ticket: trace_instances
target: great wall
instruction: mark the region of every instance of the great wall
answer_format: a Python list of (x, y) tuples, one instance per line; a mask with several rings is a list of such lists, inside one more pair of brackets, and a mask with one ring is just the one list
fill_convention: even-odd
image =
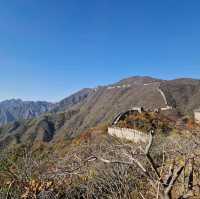
[[(141, 107), (134, 107), (132, 108), (127, 110), (118, 114), (117, 114), (112, 123), (112, 126), (108, 128), (108, 134), (112, 136), (115, 136), (121, 139), (125, 139), (133, 141), (137, 143), (140, 142), (147, 142), (149, 139), (149, 135), (145, 134), (145, 133), (134, 129), (122, 128), (116, 127), (117, 123), (128, 115), (135, 112), (141, 113), (144, 109)], [(172, 106), (169, 106), (167, 100), (167, 99), (164, 93), (158, 85), (157, 91), (161, 94), (161, 95), (164, 101), (165, 107), (158, 108), (162, 111), (169, 110), (173, 109), (172, 108)], [(108, 90), (112, 89), (121, 88), (128, 88), (132, 85), (127, 84), (129, 85), (123, 85), (113, 86), (107, 87)], [(149, 82), (151, 83), (144, 84), (142, 85), (147, 86), (158, 82)]]
[[(171, 110), (173, 107), (168, 104), (167, 99), (164, 93), (158, 85), (157, 91), (161, 94), (161, 95), (164, 101), (165, 106), (166, 105), (165, 107), (161, 107), (160, 109), (164, 111), (165, 110)], [(106, 87), (107, 90), (118, 89), (122, 89), (129, 88), (134, 85), (126, 84), (121, 84), (123, 85), (118, 85), (110, 86)], [(145, 83), (144, 82), (143, 86), (148, 86), (150, 85), (160, 83), (156, 81), (153, 82)]]
[(116, 126), (119, 121), (124, 119), (129, 115), (138, 112), (136, 113), (141, 113), (144, 111), (143, 107), (132, 107), (132, 108), (118, 114), (114, 119), (111, 127), (108, 127), (108, 133), (109, 135), (117, 137), (121, 139), (124, 139), (132, 141), (136, 143), (142, 142), (144, 143), (148, 142), (149, 138), (149, 135), (141, 131), (135, 129), (125, 128), (121, 128)]
[[(108, 134), (112, 135), (110, 136), (115, 136), (119, 138), (124, 139), (130, 140), (136, 142), (147, 142), (147, 141), (149, 138), (149, 136), (143, 132), (134, 129), (122, 128), (116, 127), (117, 123), (122, 119), (126, 117), (127, 115), (132, 113), (136, 111), (139, 113), (140, 113), (144, 110), (143, 109), (142, 107), (134, 107), (132, 108), (127, 110), (123, 112), (118, 113), (113, 120), (112, 125), (112, 126), (108, 128)], [(154, 110), (152, 110), (156, 112), (160, 110), (161, 111), (171, 110), (174, 108), (168, 104), (165, 94), (160, 87), (160, 82), (156, 81), (151, 82), (145, 83), (144, 82), (143, 86), (149, 86), (153, 84), (157, 84), (157, 89), (156, 87), (157, 92), (159, 92), (163, 99), (165, 106), (166, 107), (160, 107)], [(121, 89), (130, 88), (135, 85), (127, 84), (123, 84), (121, 85), (115, 85), (106, 87), (107, 90), (117, 89)], [(199, 110), (195, 112), (195, 118), (198, 118), (199, 124), (200, 122), (200, 110)], [(99, 89), (97, 88), (94, 90), (96, 91)]]
[(162, 96), (165, 103), (166, 107), (162, 107), (161, 110), (170, 110), (174, 107), (168, 105), (167, 99), (164, 93), (161, 89), (161, 88), (158, 87), (157, 90), (161, 95)]
[(109, 127), (108, 130), (108, 134), (112, 136), (115, 136), (121, 139), (125, 139), (136, 142), (137, 143), (144, 142), (144, 143), (148, 142), (149, 138), (150, 137), (146, 134), (140, 131), (133, 129), (124, 128), (114, 127)]
[(107, 88), (108, 90), (115, 89), (124, 88), (128, 88), (132, 86), (129, 84), (123, 84), (123, 85), (109, 86)]
[[(143, 83), (142, 85), (144, 86), (148, 86), (154, 84), (159, 84), (157, 88), (157, 90), (161, 95), (164, 101), (165, 106), (166, 105), (165, 107), (162, 107), (159, 109), (164, 110), (171, 110), (172, 108), (173, 107), (169, 105), (167, 101), (167, 99), (164, 93), (161, 89), (160, 86), (160, 82), (156, 81), (152, 81), (154, 82)], [(119, 89), (132, 88), (130, 87), (134, 86), (134, 84), (130, 85), (132, 84), (120, 84), (122, 85), (118, 84), (120, 85), (115, 85), (104, 87), (108, 90)], [(94, 91), (97, 91), (98, 89), (99, 88), (95, 88)]]
[(143, 110), (143, 108), (141, 107), (134, 107), (132, 108), (127, 110), (123, 112), (121, 112), (118, 114), (117, 115), (114, 119), (112, 123), (112, 125), (116, 125), (117, 124), (119, 120), (124, 119), (122, 118), (127, 117), (125, 116), (135, 112), (141, 113)]

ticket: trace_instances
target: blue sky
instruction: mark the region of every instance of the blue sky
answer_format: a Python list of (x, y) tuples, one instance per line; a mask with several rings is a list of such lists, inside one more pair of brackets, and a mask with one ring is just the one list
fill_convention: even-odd
[(21, 98), (25, 100), (40, 100), (57, 101), (78, 90), (84, 87), (94, 87), (98, 85), (107, 84), (117, 81), (125, 77), (139, 75), (146, 75), (166, 79), (172, 79), (178, 77), (187, 77), (200, 78), (200, 0), (99, 0), (0, 0), (0, 100), (12, 98)]

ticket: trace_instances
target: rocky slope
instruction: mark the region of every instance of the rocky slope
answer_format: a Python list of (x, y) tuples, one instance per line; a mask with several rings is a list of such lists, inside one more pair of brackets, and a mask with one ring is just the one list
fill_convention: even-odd
[(30, 119), (25, 121), (13, 123), (0, 128), (0, 148), (11, 143), (23, 143), (27, 141), (33, 142), (37, 141), (48, 142), (54, 142), (62, 140), (69, 140), (84, 132), (89, 128), (98, 126), (100, 124), (110, 124), (114, 116), (120, 112), (135, 106), (142, 106), (146, 109), (164, 108), (167, 106), (165, 101), (159, 90), (162, 90), (169, 105), (173, 107), (173, 112), (178, 112), (183, 115), (191, 113), (194, 108), (198, 108), (200, 105), (200, 80), (185, 79), (181, 79), (169, 81), (165, 81), (148, 77), (131, 77), (133, 78), (128, 78), (112, 85), (104, 86), (93, 89), (84, 89), (67, 98), (56, 104), (54, 108), (48, 113), (36, 119)]
[(193, 110), (200, 107), (200, 80), (193, 79), (187, 78), (181, 78), (183, 79), (179, 79), (168, 81), (164, 81), (160, 86), (164, 93), (165, 93), (168, 103), (170, 104), (183, 114), (191, 114)]
[(82, 102), (91, 95), (94, 91), (93, 89), (92, 89), (87, 88), (83, 89), (69, 96), (62, 100), (58, 103), (55, 106), (52, 110), (52, 112), (55, 112), (64, 111), (69, 108), (77, 104)]

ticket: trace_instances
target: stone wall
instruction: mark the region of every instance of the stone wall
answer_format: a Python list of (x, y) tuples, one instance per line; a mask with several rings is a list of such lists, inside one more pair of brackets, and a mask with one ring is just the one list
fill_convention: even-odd
[(109, 127), (108, 130), (108, 134), (112, 136), (115, 136), (121, 139), (125, 139), (133, 141), (137, 143), (140, 142), (147, 142), (149, 138), (150, 137), (146, 134), (140, 131), (132, 129), (125, 128), (113, 127)]
[(167, 99), (163, 91), (159, 88), (157, 89), (158, 91), (161, 95), (162, 96), (166, 106), (167, 107), (163, 107), (162, 106), (161, 111), (169, 110), (173, 109), (173, 107), (168, 105)]
[(162, 110), (160, 111), (171, 110), (173, 109), (171, 106), (168, 106), (160, 108)]
[(143, 107), (132, 107), (132, 108), (127, 110), (127, 111), (119, 113), (114, 119), (112, 123), (112, 125), (116, 125), (119, 121), (127, 116), (127, 115), (132, 114), (136, 112), (138, 113), (142, 113), (143, 109), (144, 111)]
[(198, 123), (200, 123), (200, 111), (194, 111), (195, 122), (196, 121)]
[(168, 103), (165, 95), (163, 91), (159, 88), (157, 89), (158, 91), (158, 93), (159, 91), (162, 96), (166, 106), (167, 104), (168, 106)]

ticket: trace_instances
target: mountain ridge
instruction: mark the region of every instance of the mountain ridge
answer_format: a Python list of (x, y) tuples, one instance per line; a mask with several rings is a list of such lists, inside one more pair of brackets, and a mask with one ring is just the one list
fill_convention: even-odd
[[(166, 113), (170, 112), (174, 118), (181, 116), (191, 115), (194, 109), (199, 108), (200, 104), (200, 80), (188, 79), (190, 78), (184, 79), (184, 78), (172, 80), (163, 80), (147, 77), (133, 77), (124, 79), (116, 83), (106, 86), (102, 86), (92, 89), (83, 89), (65, 98), (53, 106), (51, 110), (46, 112), (34, 119), (30, 118), (17, 123), (9, 124), (0, 128), (0, 145), (5, 145), (5, 140), (8, 146), (8, 143), (23, 143), (30, 139), (32, 143), (39, 140), (43, 142), (55, 142), (59, 140), (64, 140), (71, 139), (93, 127), (100, 125), (107, 125), (111, 123), (114, 116), (123, 111), (135, 106), (138, 106), (153, 110), (160, 108), (165, 108), (170, 105), (174, 110), (167, 110)], [(167, 101), (167, 104), (158, 90), (159, 88), (164, 94)]]
[(32, 118), (37, 117), (43, 113), (48, 111), (52, 109), (54, 105), (54, 104), (48, 102), (42, 101), (36, 101), (38, 102), (30, 101), (24, 101), (20, 99), (11, 99), (9, 100), (5, 100), (0, 102), (0, 125), (3, 125), (8, 123), (18, 121), (16, 120), (28, 119)]

